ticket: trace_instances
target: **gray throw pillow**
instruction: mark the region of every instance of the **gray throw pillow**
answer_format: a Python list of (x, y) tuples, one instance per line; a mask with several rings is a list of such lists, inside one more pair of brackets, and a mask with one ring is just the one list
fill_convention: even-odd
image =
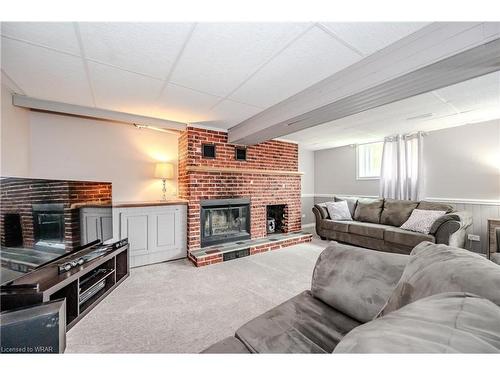
[(355, 328), (347, 334), (335, 348), (334, 353), (500, 353), (500, 307), (489, 301), (469, 293), (445, 293), (436, 295), (417, 301), (387, 315)]
[(429, 234), (432, 227), (435, 221), (447, 213), (444, 211), (440, 211), (424, 210), (414, 209), (411, 214), (407, 221), (403, 223), (399, 228), (420, 233)]
[(335, 196), (334, 199), (335, 202), (346, 201), (350, 211), (351, 217), (354, 217), (355, 210), (357, 205), (358, 199), (357, 197), (349, 197), (339, 196)]
[(325, 204), (331, 220), (347, 221), (351, 221), (352, 219), (348, 206), (348, 205), (346, 201), (342, 201), (338, 202), (326, 202)]
[(462, 292), (473, 293), (489, 300), (500, 306), (500, 266), (479, 255), (464, 249), (456, 248), (442, 244), (434, 244), (430, 242), (422, 242), (413, 249), (400, 280), (379, 315), (385, 315), (419, 299), (445, 292)]

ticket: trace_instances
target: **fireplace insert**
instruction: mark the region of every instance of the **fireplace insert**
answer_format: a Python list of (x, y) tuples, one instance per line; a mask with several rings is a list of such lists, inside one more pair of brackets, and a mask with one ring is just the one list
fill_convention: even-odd
[(217, 200), (205, 200), (201, 202), (201, 213), (200, 217), (201, 237), (201, 247), (209, 246), (222, 243), (242, 240), (250, 238), (250, 201), (247, 199), (219, 199)]

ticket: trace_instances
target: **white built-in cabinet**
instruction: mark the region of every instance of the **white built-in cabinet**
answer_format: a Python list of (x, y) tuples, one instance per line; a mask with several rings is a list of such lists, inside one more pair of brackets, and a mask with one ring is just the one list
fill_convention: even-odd
[(166, 205), (131, 207), (115, 207), (113, 210), (113, 229), (115, 233), (115, 238), (128, 238), (129, 243), (130, 261), (131, 267), (139, 266), (182, 258), (187, 256), (187, 209), (186, 205), (178, 204), (180, 205)]
[(80, 232), (81, 240), (81, 244), (87, 244), (98, 239), (104, 241), (113, 238), (112, 217), (112, 212), (111, 207), (82, 207), (80, 210), (80, 218), (81, 228)]

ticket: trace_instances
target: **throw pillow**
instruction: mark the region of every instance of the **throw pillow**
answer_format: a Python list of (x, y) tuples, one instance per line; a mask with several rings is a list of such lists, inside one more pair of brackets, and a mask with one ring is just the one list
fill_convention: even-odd
[(414, 209), (411, 214), (407, 221), (403, 223), (400, 228), (407, 230), (427, 234), (429, 234), (431, 228), (433, 224), (439, 217), (443, 216), (447, 212), (443, 211), (424, 210)]
[(366, 222), (376, 223), (380, 223), (380, 217), (384, 201), (383, 199), (360, 198), (357, 203), (354, 215), (354, 219), (357, 221)]
[(414, 248), (410, 254), (409, 260), (401, 277), (379, 316), (385, 315), (419, 299), (445, 292), (462, 292), (473, 293), (489, 300), (500, 306), (500, 266), (479, 255), (466, 250), (441, 244), (434, 244), (430, 242), (422, 242)]
[(490, 301), (468, 293), (443, 293), (417, 301), (387, 315), (355, 328), (346, 335), (334, 349), (334, 353), (500, 353), (500, 308)]
[(327, 202), (325, 203), (331, 220), (340, 220), (338, 221), (347, 220), (349, 221), (353, 219), (352, 218), (346, 201), (342, 201), (338, 202)]

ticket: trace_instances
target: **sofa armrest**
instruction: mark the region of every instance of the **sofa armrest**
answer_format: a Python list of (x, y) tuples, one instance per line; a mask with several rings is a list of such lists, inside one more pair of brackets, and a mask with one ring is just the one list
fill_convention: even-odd
[(311, 288), (313, 296), (339, 311), (361, 322), (371, 321), (379, 312), (389, 298), (401, 276), (409, 259), (408, 255), (381, 252), (337, 243), (334, 243), (324, 250), (318, 259), (314, 269)]
[(452, 212), (444, 215), (438, 218), (432, 225), (429, 234), (435, 234), (439, 230), (440, 226), (448, 221), (455, 221), (459, 222), (460, 226), (466, 228), (472, 224), (472, 216), (469, 212), (465, 211), (459, 211), (455, 212)]
[(313, 212), (315, 216), (315, 223), (316, 233), (320, 236), (322, 236), (321, 224), (323, 220), (328, 218), (328, 212), (326, 208), (326, 206), (319, 204), (315, 204), (312, 209)]
[(472, 215), (466, 211), (461, 211), (459, 212), (453, 212), (442, 216), (434, 222), (431, 228), (430, 233), (434, 235), (436, 239), (436, 243), (446, 244), (452, 246), (463, 248), (465, 244), (466, 230), (472, 223)]

